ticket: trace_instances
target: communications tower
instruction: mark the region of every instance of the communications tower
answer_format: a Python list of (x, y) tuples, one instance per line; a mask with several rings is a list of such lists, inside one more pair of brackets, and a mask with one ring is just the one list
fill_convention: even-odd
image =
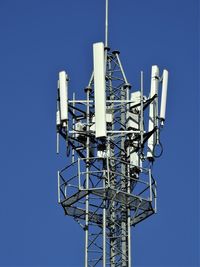
[[(65, 214), (72, 217), (81, 226), (85, 233), (85, 267), (105, 266), (116, 267), (132, 267), (131, 258), (131, 228), (156, 212), (157, 201), (156, 182), (152, 174), (152, 164), (159, 155), (155, 154), (157, 146), (161, 146), (160, 139), (160, 129), (164, 125), (166, 105), (168, 77), (168, 71), (164, 70), (160, 76), (158, 65), (152, 66), (150, 92), (149, 96), (143, 95), (143, 72), (141, 71), (141, 80), (140, 89), (136, 91), (131, 91), (131, 86), (125, 74), (120, 58), (120, 52), (111, 50), (108, 45), (108, 0), (106, 1), (105, 31), (105, 44), (102, 42), (93, 44), (93, 71), (89, 82), (85, 89), (85, 99), (77, 99), (74, 92), (71, 100), (68, 95), (69, 77), (65, 70), (59, 73), (57, 96), (57, 153), (59, 153), (59, 135), (66, 141), (67, 156), (72, 161), (58, 173), (58, 200), (64, 210)], [(159, 86), (161, 87), (161, 98), (160, 93)]]

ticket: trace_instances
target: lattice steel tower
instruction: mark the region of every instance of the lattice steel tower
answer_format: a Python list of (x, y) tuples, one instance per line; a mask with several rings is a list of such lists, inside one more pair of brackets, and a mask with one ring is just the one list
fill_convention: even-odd
[[(71, 163), (58, 173), (58, 199), (66, 214), (73, 217), (85, 231), (85, 267), (103, 266), (118, 267), (116, 266), (132, 267), (131, 258), (131, 227), (145, 219), (156, 212), (156, 182), (152, 175), (152, 164), (155, 158), (155, 148), (160, 145), (160, 129), (164, 123), (165, 117), (168, 75), (168, 71), (164, 70), (161, 78), (158, 66), (152, 65), (150, 94), (147, 98), (143, 93), (143, 72), (141, 72), (141, 83), (140, 90), (131, 93), (131, 86), (127, 79), (120, 60), (119, 51), (111, 51), (108, 46), (108, 0), (106, 0), (106, 11), (105, 44), (96, 42), (93, 46), (93, 57), (94, 69), (85, 91), (86, 96), (85, 100), (77, 100), (74, 92), (71, 101), (68, 96), (68, 88), (69, 78), (64, 70), (59, 73), (57, 101), (57, 154), (59, 150), (59, 135), (66, 140), (67, 157), (71, 157)], [(162, 89), (160, 113), (158, 111), (159, 99), (159, 86), (162, 82)]]

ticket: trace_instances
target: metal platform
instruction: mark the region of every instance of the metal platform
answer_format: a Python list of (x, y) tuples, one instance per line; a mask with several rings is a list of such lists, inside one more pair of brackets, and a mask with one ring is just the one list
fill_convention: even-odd
[[(113, 202), (121, 204), (124, 208), (128, 209), (128, 207), (132, 211), (131, 225), (135, 225), (141, 221), (145, 220), (148, 217), (156, 212), (152, 206), (152, 201), (130, 194), (110, 188), (105, 189), (98, 189), (84, 190), (80, 190), (76, 193), (68, 198), (64, 199), (61, 203), (65, 211), (65, 214), (73, 217), (79, 220), (85, 220), (86, 210), (82, 208), (78, 207), (78, 203), (82, 200), (87, 196), (91, 196), (93, 195), (98, 197), (101, 199), (105, 198), (109, 201), (113, 201)], [(89, 214), (89, 220), (94, 223), (102, 225), (102, 219), (103, 217), (101, 208), (98, 212), (94, 212), (90, 211)], [(76, 206), (74, 205), (76, 202)]]

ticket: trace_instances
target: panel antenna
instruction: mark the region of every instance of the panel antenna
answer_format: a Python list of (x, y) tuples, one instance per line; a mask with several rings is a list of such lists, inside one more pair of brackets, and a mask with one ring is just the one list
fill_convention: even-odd
[[(74, 92), (71, 100), (68, 96), (68, 88), (69, 78), (65, 70), (59, 73), (58, 85), (56, 122), (57, 126), (57, 154), (59, 150), (59, 136), (65, 140), (68, 164), (62, 170), (58, 171), (58, 201), (64, 210), (66, 216), (70, 216), (78, 223), (85, 233), (84, 252), (84, 267), (104, 267), (130, 267), (134, 266), (132, 259), (131, 249), (132, 239), (130, 229), (157, 212), (157, 191), (156, 180), (153, 175), (152, 164), (158, 156), (155, 152), (157, 146), (161, 146), (160, 135), (160, 129), (166, 117), (166, 108), (168, 77), (168, 71), (164, 70), (161, 78), (158, 65), (153, 65), (151, 69), (151, 78), (150, 91), (145, 97), (144, 74), (142, 70), (140, 77), (140, 88), (133, 91), (124, 71), (120, 56), (120, 51), (112, 50), (108, 47), (108, 0), (106, 0), (105, 33), (105, 47), (103, 42), (93, 43), (93, 69), (89, 82), (85, 88), (85, 99), (77, 99)], [(162, 89), (160, 114), (158, 114), (160, 92), (159, 87), (162, 82)]]

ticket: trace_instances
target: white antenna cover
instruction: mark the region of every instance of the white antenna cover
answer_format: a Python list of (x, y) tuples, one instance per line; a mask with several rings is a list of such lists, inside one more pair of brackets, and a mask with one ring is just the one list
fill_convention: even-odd
[(104, 45), (101, 41), (100, 43), (97, 43), (93, 44), (93, 54), (94, 74), (94, 87), (95, 107), (95, 121), (96, 137), (105, 137), (107, 136), (106, 125), (106, 94), (105, 73), (105, 62)]
[(65, 71), (61, 71), (60, 73), (59, 71), (59, 85), (60, 103), (60, 115), (61, 121), (66, 121), (68, 118), (68, 82), (67, 84), (68, 77)]
[(151, 74), (151, 84), (150, 95), (151, 99), (155, 94), (158, 94), (159, 77), (159, 69), (157, 65), (153, 65), (152, 67)]
[[(151, 81), (150, 98), (158, 94), (159, 78), (159, 69), (157, 65), (153, 65), (152, 67), (151, 76)], [(157, 102), (155, 98), (151, 103), (149, 109), (149, 125), (148, 130), (149, 132), (153, 130), (156, 125), (157, 107)], [(153, 156), (153, 151), (156, 140), (155, 139), (155, 133), (151, 135), (151, 136), (148, 140), (148, 148), (147, 157), (152, 158)]]
[(168, 82), (168, 72), (169, 71), (165, 70), (163, 72), (162, 88), (161, 104), (160, 113), (160, 118), (162, 121), (161, 123), (163, 124), (164, 119), (165, 121), (166, 109), (167, 96)]

